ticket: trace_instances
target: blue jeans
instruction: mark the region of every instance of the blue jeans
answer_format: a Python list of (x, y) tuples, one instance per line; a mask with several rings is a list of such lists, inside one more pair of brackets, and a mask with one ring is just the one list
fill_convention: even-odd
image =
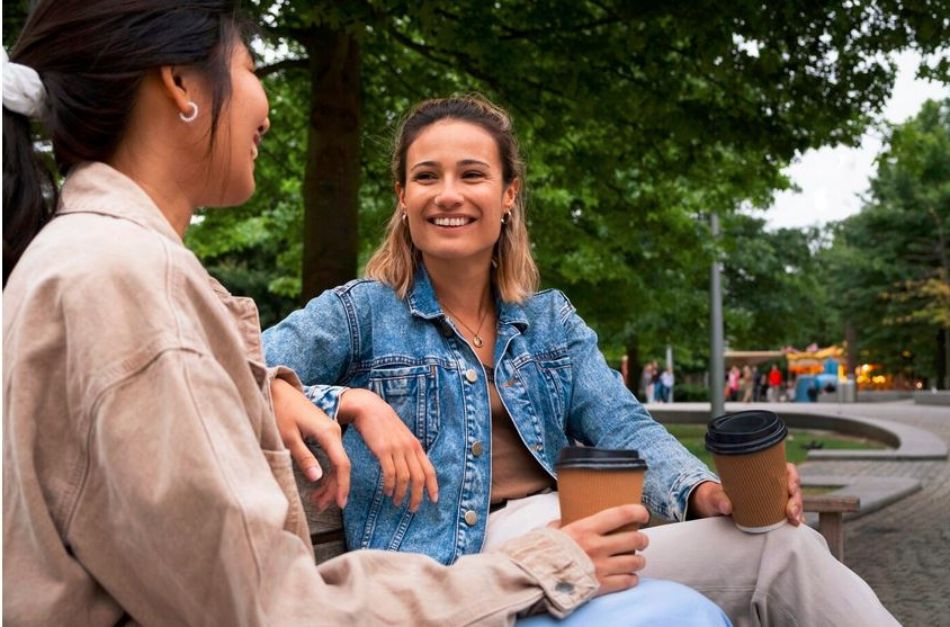
[(665, 580), (641, 579), (639, 583), (632, 589), (595, 598), (581, 607), (564, 620), (559, 620), (548, 615), (535, 616), (517, 621), (517, 627), (579, 627), (592, 625), (599, 627), (667, 627), (673, 625), (688, 625), (692, 627), (720, 627), (732, 624), (721, 609), (701, 594), (683, 585)]

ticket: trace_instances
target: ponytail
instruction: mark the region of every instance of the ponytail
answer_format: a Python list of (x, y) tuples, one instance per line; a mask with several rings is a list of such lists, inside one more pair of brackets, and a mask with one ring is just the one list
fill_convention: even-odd
[(35, 149), (29, 121), (27, 117), (4, 108), (3, 117), (3, 279), (4, 288), (11, 272), (26, 248), (37, 234), (50, 219), (58, 201), (58, 192), (54, 176)]

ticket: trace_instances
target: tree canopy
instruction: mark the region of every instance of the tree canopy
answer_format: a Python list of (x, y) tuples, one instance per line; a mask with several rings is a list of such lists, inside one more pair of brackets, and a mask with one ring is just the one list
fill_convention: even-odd
[[(259, 301), (265, 326), (324, 289), (354, 278), (379, 239), (394, 204), (389, 166), (391, 137), (400, 117), (421, 99), (477, 90), (511, 111), (527, 163), (528, 221), (544, 284), (565, 290), (611, 351), (629, 347), (653, 355), (672, 342), (686, 362), (702, 363), (707, 350), (707, 271), (717, 246), (729, 256), (725, 277), (727, 334), (734, 345), (763, 347), (836, 335), (822, 282), (806, 276), (815, 266), (809, 255), (822, 247), (818, 233), (766, 233), (762, 220), (735, 209), (768, 206), (773, 192), (788, 186), (781, 168), (809, 147), (856, 142), (890, 95), (896, 69), (887, 54), (913, 46), (925, 56), (920, 72), (945, 81), (949, 78), (947, 0), (793, 1), (767, 5), (760, 1), (651, 3), (590, 0), (411, 2), (392, 0), (252, 0), (244, 4), (261, 26), (258, 65), (270, 97), (272, 126), (257, 164), (258, 194), (243, 208), (206, 211), (188, 233), (187, 242), (226, 286)], [(5, 41), (11, 42), (25, 12), (26, 2), (4, 2)], [(706, 223), (711, 211), (724, 217), (722, 242), (712, 243)], [(815, 303), (806, 315), (792, 303), (811, 297)]]
[[(610, 346), (639, 343), (652, 353), (669, 340), (697, 358), (706, 351), (706, 276), (713, 249), (705, 219), (709, 212), (730, 213), (742, 203), (766, 207), (774, 190), (788, 186), (780, 169), (805, 149), (831, 143), (855, 143), (891, 91), (895, 69), (885, 54), (910, 46), (931, 54), (948, 38), (943, 2), (784, 3), (766, 8), (759, 2), (714, 3), (520, 2), (315, 2), (262, 0), (252, 4), (266, 35), (267, 51), (260, 65), (273, 101), (272, 133), (265, 141), (266, 165), (258, 169), (261, 191), (244, 211), (210, 214), (189, 236), (206, 261), (275, 312), (353, 277), (379, 239), (393, 205), (389, 164), (390, 138), (400, 117), (419, 99), (477, 90), (511, 111), (528, 164), (529, 223), (544, 283), (565, 290)], [(762, 331), (746, 340), (760, 344), (767, 327), (737, 311), (729, 328)], [(947, 77), (947, 59), (937, 55), (923, 71)]]
[(950, 100), (927, 102), (917, 116), (904, 123), (890, 128), (867, 201), (860, 213), (841, 222), (834, 231), (834, 246), (827, 252), (833, 267), (841, 314), (856, 327), (860, 354), (864, 361), (885, 365), (891, 372), (902, 372), (909, 378), (923, 377), (944, 388), (950, 388), (947, 378), (950, 355), (950, 185)]

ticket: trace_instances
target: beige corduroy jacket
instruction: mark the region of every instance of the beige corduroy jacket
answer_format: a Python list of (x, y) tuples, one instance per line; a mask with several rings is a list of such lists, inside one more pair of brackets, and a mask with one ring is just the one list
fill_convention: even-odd
[(596, 587), (591, 560), (565, 535), (552, 529), (537, 532), (508, 544), (503, 552), (465, 557), (450, 568), (418, 555), (357, 550), (316, 567), (288, 453), (280, 441), (271, 410), (268, 386), (274, 375), (297, 381), (292, 372), (267, 370), (261, 360), (257, 310), (250, 300), (231, 296), (208, 275), (144, 191), (128, 178), (102, 163), (79, 166), (67, 177), (58, 214), (37, 236), (12, 274), (3, 295), (3, 616), (5, 625), (234, 625), (509, 624), (520, 610), (542, 603), (555, 615), (564, 615), (591, 596)]

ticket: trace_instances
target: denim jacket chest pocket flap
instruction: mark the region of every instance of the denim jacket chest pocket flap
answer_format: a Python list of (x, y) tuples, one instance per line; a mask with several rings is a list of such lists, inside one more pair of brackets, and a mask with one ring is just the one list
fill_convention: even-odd
[(527, 355), (515, 360), (514, 365), (519, 381), (523, 384), (532, 404), (541, 418), (556, 425), (559, 430), (563, 430), (568, 409), (570, 405), (573, 386), (573, 368), (571, 359), (565, 350), (533, 355)]
[(420, 441), (426, 451), (432, 446), (439, 432), (438, 368), (434, 365), (421, 364), (410, 366), (393, 366), (379, 367), (370, 372), (368, 379), (368, 387), (390, 405), (406, 425)]

